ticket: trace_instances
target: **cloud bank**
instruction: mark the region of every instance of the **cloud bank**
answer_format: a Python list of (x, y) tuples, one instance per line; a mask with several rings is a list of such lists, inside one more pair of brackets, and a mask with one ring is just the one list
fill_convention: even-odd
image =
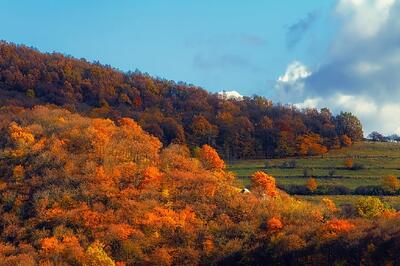
[(320, 63), (319, 67), (311, 70), (301, 63), (296, 61), (289, 65), (285, 74), (278, 78), (276, 88), (279, 101), (293, 103), (300, 107), (328, 107), (337, 112), (341, 110), (352, 112), (361, 118), (366, 133), (376, 130), (386, 134), (400, 133), (400, 77), (400, 5), (398, 0), (339, 0), (335, 8), (334, 16), (341, 24), (340, 29), (331, 44), (331, 48), (326, 60)]

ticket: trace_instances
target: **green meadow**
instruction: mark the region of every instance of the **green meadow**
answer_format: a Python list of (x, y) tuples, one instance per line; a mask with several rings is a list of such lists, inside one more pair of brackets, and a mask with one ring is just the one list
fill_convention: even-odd
[[(228, 162), (228, 169), (235, 173), (243, 186), (250, 186), (250, 176), (256, 171), (263, 171), (275, 177), (277, 182), (278, 186), (297, 185), (306, 185), (308, 178), (312, 177), (316, 178), (318, 185), (338, 186), (342, 186), (353, 190), (358, 187), (363, 186), (379, 186), (383, 176), (390, 175), (400, 176), (400, 143), (364, 142), (359, 142), (350, 147), (338, 150), (334, 150), (322, 156), (255, 160), (243, 160)], [(328, 195), (338, 204), (353, 203), (361, 196), (351, 195)], [(394, 207), (400, 209), (400, 196), (386, 196), (381, 198)], [(353, 163), (359, 165), (359, 169), (347, 169), (344, 163), (349, 158), (353, 160)], [(297, 196), (311, 201), (319, 201), (321, 197), (325, 196), (311, 195), (313, 196)]]

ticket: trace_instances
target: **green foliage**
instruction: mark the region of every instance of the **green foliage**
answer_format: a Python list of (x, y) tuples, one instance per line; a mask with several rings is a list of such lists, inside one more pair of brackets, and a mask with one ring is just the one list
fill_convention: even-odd
[(363, 131), (361, 123), (359, 119), (352, 114), (348, 112), (341, 112), (336, 118), (336, 124), (338, 128), (339, 135), (344, 135), (349, 136), (351, 140), (355, 141), (359, 141), (363, 139)]
[(357, 212), (359, 216), (366, 218), (372, 218), (377, 217), (383, 214), (383, 212), (392, 210), (390, 208), (390, 207), (383, 203), (379, 198), (373, 197), (367, 196), (369, 197), (364, 197), (359, 199), (356, 204), (355, 207)]
[(30, 98), (35, 98), (35, 94), (34, 90), (30, 89), (29, 88), (26, 92), (26, 96)]

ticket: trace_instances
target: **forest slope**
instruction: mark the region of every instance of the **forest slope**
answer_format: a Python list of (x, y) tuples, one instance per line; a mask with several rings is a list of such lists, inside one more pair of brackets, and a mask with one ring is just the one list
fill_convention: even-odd
[(92, 63), (55, 53), (45, 54), (24, 46), (18, 46), (0, 41), (0, 106), (14, 106), (31, 107), (37, 104), (51, 103), (72, 111), (93, 117), (110, 118), (114, 120), (124, 117), (133, 118), (148, 132), (157, 137), (166, 145), (172, 143), (187, 143), (190, 148), (199, 147), (206, 143), (215, 147), (224, 158), (229, 159), (258, 158), (324, 154), (328, 149), (337, 149), (363, 137), (362, 127), (358, 119), (349, 113), (342, 113), (335, 116), (326, 108), (319, 111), (314, 109), (300, 110), (292, 106), (277, 105), (262, 97), (257, 96), (240, 99), (224, 99), (215, 94), (211, 94), (196, 86), (151, 77), (138, 71), (125, 73), (97, 63)]

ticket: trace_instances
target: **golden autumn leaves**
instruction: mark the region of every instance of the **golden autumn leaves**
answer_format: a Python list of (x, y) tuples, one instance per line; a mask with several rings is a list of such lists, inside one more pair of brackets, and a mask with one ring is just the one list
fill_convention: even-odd
[[(226, 259), (240, 255), (247, 261), (253, 259), (252, 252), (257, 252), (271, 260), (287, 256), (294, 252), (303, 252), (305, 248), (326, 245), (334, 241), (358, 239), (360, 226), (369, 225), (369, 221), (341, 217), (341, 211), (332, 200), (326, 198), (316, 204), (307, 203), (290, 196), (278, 189), (274, 177), (261, 171), (252, 174), (250, 192), (242, 193), (233, 174), (226, 171), (224, 162), (213, 147), (205, 145), (193, 152), (186, 146), (175, 144), (163, 148), (159, 140), (146, 133), (132, 119), (111, 120), (86, 118), (63, 110), (46, 107), (36, 107), (32, 110), (22, 110), (18, 123), (4, 123), (0, 139), (2, 160), (0, 164), (1, 173), (0, 200), (2, 205), (0, 219), (0, 261), (6, 261), (9, 265), (28, 264), (50, 265), (60, 262), (71, 265), (148, 265), (156, 263), (167, 265), (200, 265), (216, 264)], [(380, 218), (381, 205), (369, 201), (359, 206), (369, 216)], [(8, 118), (0, 111), (0, 118)], [(390, 219), (395, 220), (394, 214)]]

